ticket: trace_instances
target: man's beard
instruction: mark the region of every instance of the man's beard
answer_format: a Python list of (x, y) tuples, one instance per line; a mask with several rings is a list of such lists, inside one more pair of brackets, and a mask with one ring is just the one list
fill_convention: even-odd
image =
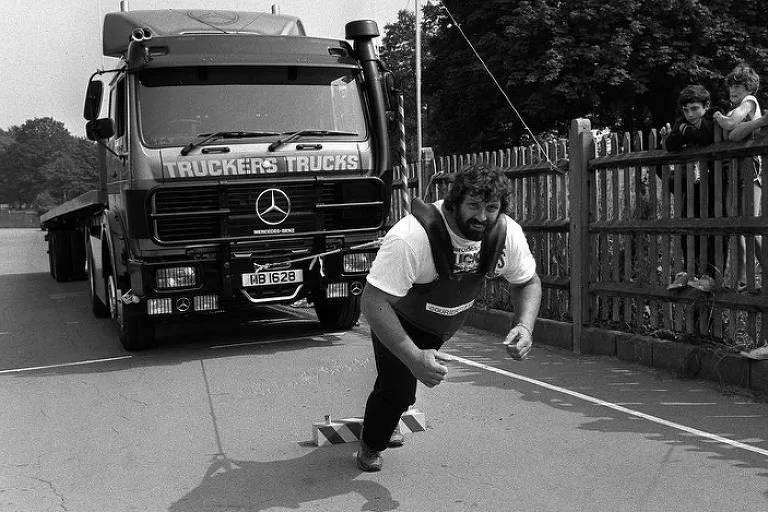
[(482, 240), (486, 231), (490, 226), (488, 222), (483, 223), (470, 218), (466, 221), (460, 218), (460, 214), (456, 216), (456, 221), (463, 237), (469, 240), (476, 241)]

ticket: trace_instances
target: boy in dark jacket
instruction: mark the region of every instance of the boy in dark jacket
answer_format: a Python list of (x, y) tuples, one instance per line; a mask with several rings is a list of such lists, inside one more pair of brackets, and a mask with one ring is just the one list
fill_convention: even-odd
[[(679, 93), (678, 105), (683, 115), (677, 119), (671, 127), (668, 122), (660, 131), (662, 146), (669, 151), (674, 151), (705, 146), (713, 143), (715, 122), (712, 115), (718, 110), (710, 108), (710, 92), (702, 85), (688, 85)], [(693, 218), (702, 216), (700, 209), (701, 180), (700, 175), (702, 171), (701, 165), (706, 163), (709, 169), (707, 174), (708, 208), (707, 217), (714, 217), (714, 176), (711, 162), (695, 162), (695, 181), (693, 185)], [(708, 274), (713, 276), (719, 271), (714, 266), (715, 254), (714, 237), (708, 237), (706, 258), (703, 257), (699, 237), (696, 237), (693, 249), (695, 254), (696, 266), (694, 273)], [(674, 175), (670, 175), (669, 190), (673, 202), (683, 204), (680, 209), (681, 217), (687, 217), (687, 173), (682, 176), (681, 198), (674, 195)], [(686, 267), (688, 250), (687, 237), (681, 236), (682, 266)], [(661, 168), (657, 167), (657, 172), (661, 178)]]
[(700, 85), (689, 85), (682, 90), (678, 98), (678, 104), (684, 117), (679, 117), (671, 128), (668, 122), (660, 131), (663, 147), (669, 151), (672, 151), (711, 144), (714, 139), (714, 127), (713, 114), (717, 110), (710, 108), (710, 94), (706, 88)]

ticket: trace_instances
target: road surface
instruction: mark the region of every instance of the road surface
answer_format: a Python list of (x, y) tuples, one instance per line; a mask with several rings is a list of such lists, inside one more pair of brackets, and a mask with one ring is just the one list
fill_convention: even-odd
[(496, 336), (477, 329), (464, 329), (444, 349), (458, 359), (450, 363), (447, 381), (434, 389), (419, 388), (416, 407), (426, 415), (427, 431), (408, 435), (405, 447), (385, 451), (383, 471), (363, 474), (353, 465), (357, 442), (319, 447), (312, 445), (312, 424), (328, 414), (335, 418), (360, 415), (376, 374), (365, 322), (347, 333), (323, 332), (309, 309), (262, 308), (249, 323), (188, 323), (160, 329), (161, 347), (152, 351), (130, 353), (123, 350), (109, 321), (91, 317), (86, 282), (57, 283), (48, 275), (43, 231), (0, 229), (0, 469), (0, 511), (170, 511), (174, 512), (399, 510), (406, 511), (660, 511), (768, 511), (768, 405), (739, 394), (723, 395), (711, 383), (677, 380), (663, 373), (605, 357), (577, 357), (569, 352), (537, 345), (528, 360), (516, 363), (507, 357)]

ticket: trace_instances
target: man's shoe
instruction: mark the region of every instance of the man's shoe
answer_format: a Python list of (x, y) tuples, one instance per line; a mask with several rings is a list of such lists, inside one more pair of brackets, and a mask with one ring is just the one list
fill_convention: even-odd
[(388, 448), (400, 447), (404, 445), (405, 439), (403, 435), (399, 430), (400, 429), (395, 429), (393, 432), (387, 445)]
[(379, 451), (370, 450), (365, 443), (361, 439), (360, 444), (360, 448), (357, 453), (356, 458), (357, 467), (363, 471), (370, 472), (381, 471), (383, 461)]

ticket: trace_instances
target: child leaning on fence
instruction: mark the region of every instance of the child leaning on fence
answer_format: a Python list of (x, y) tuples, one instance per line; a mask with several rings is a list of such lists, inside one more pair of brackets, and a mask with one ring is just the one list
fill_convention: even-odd
[(748, 134), (740, 130), (734, 134), (733, 130), (741, 123), (751, 121), (762, 116), (758, 101), (754, 95), (757, 91), (759, 86), (759, 76), (748, 64), (740, 63), (724, 79), (729, 92), (729, 97), (732, 108), (727, 114), (715, 113), (713, 118), (724, 131), (724, 140), (743, 140)]
[(710, 109), (710, 93), (706, 88), (700, 85), (688, 85), (680, 93), (678, 99), (678, 105), (683, 116), (677, 118), (672, 126), (668, 123), (660, 130), (661, 140), (663, 147), (670, 151), (711, 144), (714, 139), (714, 126), (713, 115), (716, 110)]
[[(672, 127), (668, 122), (660, 131), (662, 146), (669, 151), (675, 151), (710, 145), (714, 140), (714, 124), (713, 115), (717, 110), (710, 107), (710, 92), (700, 84), (692, 84), (682, 89), (678, 97), (678, 106), (682, 115), (677, 117)], [(714, 276), (717, 272), (714, 260), (714, 240), (707, 240), (707, 256), (703, 257), (701, 242), (697, 237), (694, 241), (693, 251), (695, 255), (696, 267), (704, 274)], [(684, 205), (679, 209), (681, 217), (687, 217), (688, 187), (688, 172), (682, 174), (680, 196), (675, 195), (675, 177), (672, 171), (669, 178), (668, 187), (673, 203)], [(702, 216), (700, 211), (701, 199), (700, 166), (698, 162), (694, 166), (693, 201), (693, 218)], [(708, 182), (708, 206), (707, 217), (714, 216), (713, 176), (710, 172), (707, 176)], [(687, 262), (688, 250), (688, 237), (682, 237), (681, 244), (683, 266)], [(657, 167), (658, 177), (663, 178), (661, 167)], [(707, 167), (712, 168), (711, 162)]]
[[(733, 141), (740, 141), (757, 134), (760, 128), (768, 123), (768, 118), (762, 115), (758, 101), (754, 95), (758, 91), (760, 79), (758, 74), (747, 64), (741, 63), (734, 68), (726, 77), (725, 81), (728, 88), (732, 109), (727, 115), (715, 115), (714, 120), (724, 129), (724, 138)], [(740, 236), (737, 248), (736, 288), (739, 292), (748, 289), (747, 276), (747, 265), (754, 265), (754, 262), (747, 262), (746, 253), (746, 237)], [(745, 212), (745, 214), (761, 215), (761, 199), (762, 193), (760, 173), (761, 161), (760, 156), (755, 156), (753, 160), (754, 178), (751, 184), (751, 192), (753, 196), (753, 212)], [(762, 245), (762, 236), (755, 236), (755, 256), (760, 261)], [(739, 188), (750, 187), (750, 183), (741, 182)]]

